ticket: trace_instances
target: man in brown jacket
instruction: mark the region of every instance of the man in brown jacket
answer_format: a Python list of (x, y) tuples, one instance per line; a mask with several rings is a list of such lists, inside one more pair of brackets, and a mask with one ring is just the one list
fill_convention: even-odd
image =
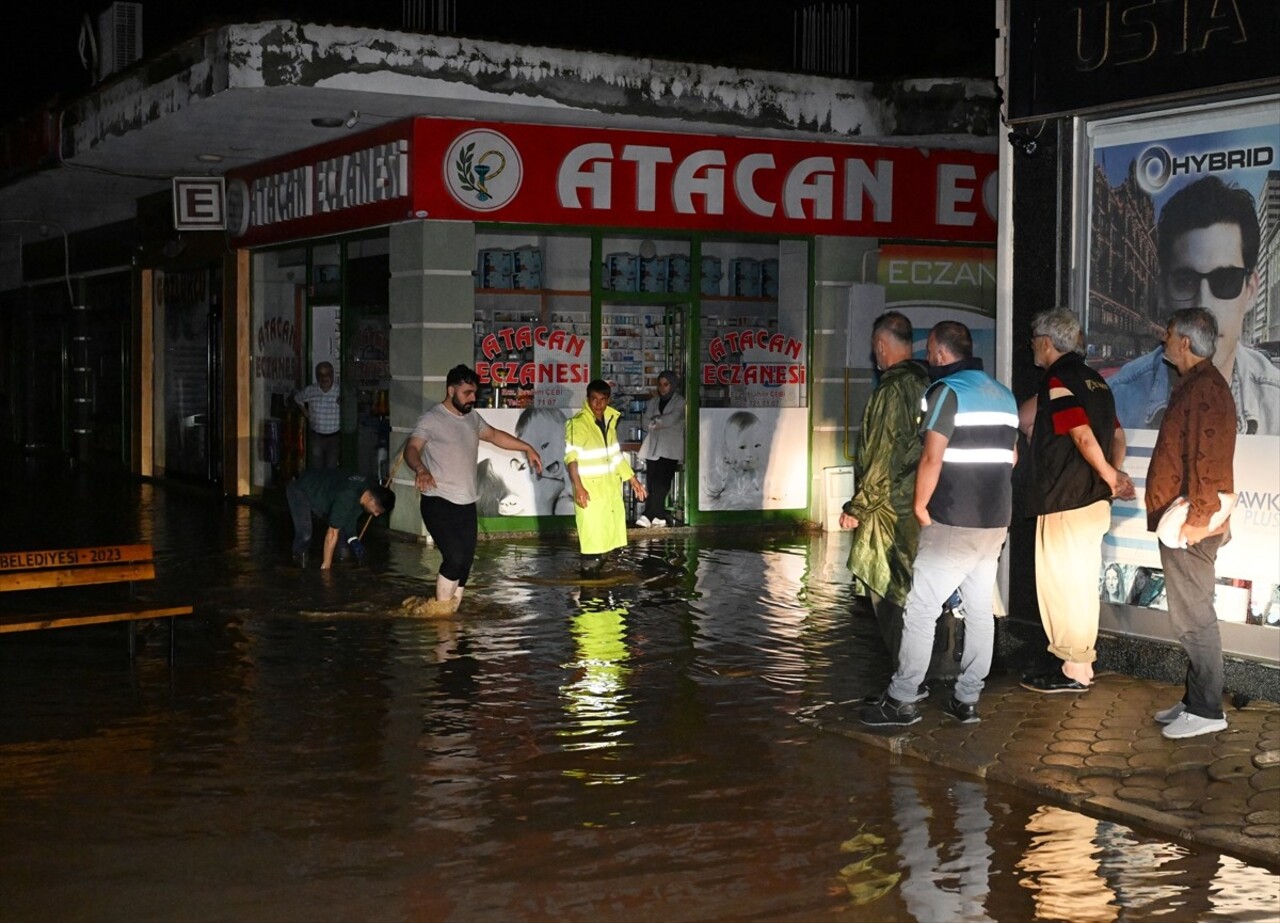
[(1224, 730), (1227, 725), (1222, 707), (1223, 669), (1220, 632), (1214, 605), (1216, 554), (1229, 535), (1228, 519), (1214, 529), (1209, 520), (1222, 504), (1218, 493), (1233, 491), (1233, 458), (1236, 438), (1235, 407), (1228, 383), (1211, 360), (1217, 347), (1218, 329), (1214, 315), (1202, 307), (1179, 309), (1169, 319), (1164, 344), (1164, 358), (1180, 374), (1162, 421), (1147, 474), (1145, 497), (1149, 530), (1155, 531), (1163, 514), (1180, 498), (1185, 498), (1189, 508), (1175, 548), (1162, 541), (1159, 546), (1172, 625), (1189, 658), (1185, 695), (1180, 702), (1155, 714), (1166, 738), (1181, 739)]

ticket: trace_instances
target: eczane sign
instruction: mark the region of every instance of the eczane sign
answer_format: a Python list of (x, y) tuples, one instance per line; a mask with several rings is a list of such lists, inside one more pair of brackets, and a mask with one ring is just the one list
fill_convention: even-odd
[(266, 242), (417, 218), (780, 234), (891, 237), (986, 243), (996, 239), (997, 156), (981, 152), (809, 141), (418, 118), (283, 157), (231, 175), (240, 200), (232, 208), (232, 234), (242, 243)]

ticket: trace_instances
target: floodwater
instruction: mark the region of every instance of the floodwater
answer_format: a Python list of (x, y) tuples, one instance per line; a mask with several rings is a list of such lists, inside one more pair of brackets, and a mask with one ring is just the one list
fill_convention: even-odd
[(283, 511), (229, 504), (180, 488), (106, 482), (85, 475), (11, 491), (4, 517), (3, 548), (38, 548), (148, 539), (164, 550), (156, 595), (197, 603), (197, 617), (178, 623), (176, 667), (166, 665), (167, 628), (156, 626), (130, 669), (120, 625), (0, 638), (0, 919), (8, 921), (705, 921), (1276, 920), (1279, 877), (1270, 870), (1044, 803), (1030, 796), (824, 735), (799, 720), (808, 709), (880, 690), (889, 672), (871, 617), (854, 610), (839, 538), (744, 531), (636, 538), (598, 583), (576, 580), (576, 549), (563, 537), (484, 542), (460, 617), (433, 621), (403, 614), (400, 600), (427, 591), (439, 557), (433, 548), (374, 535), (368, 561), (323, 575), (289, 567), (289, 521)]

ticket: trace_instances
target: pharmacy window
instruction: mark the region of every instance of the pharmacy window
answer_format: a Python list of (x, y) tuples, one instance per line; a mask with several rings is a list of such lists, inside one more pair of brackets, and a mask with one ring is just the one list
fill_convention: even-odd
[(474, 366), (481, 380), (478, 406), (494, 408), (576, 408), (582, 404), (590, 377), (591, 347), (590, 238), (531, 234), (478, 234), (474, 328)]

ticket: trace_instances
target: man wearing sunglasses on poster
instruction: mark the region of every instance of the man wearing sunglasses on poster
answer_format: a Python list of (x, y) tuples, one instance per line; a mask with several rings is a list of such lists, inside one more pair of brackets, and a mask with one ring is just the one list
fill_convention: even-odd
[[(1247, 190), (1230, 186), (1212, 174), (1183, 187), (1168, 200), (1160, 214), (1157, 230), (1160, 303), (1166, 314), (1182, 308), (1203, 307), (1214, 313), (1221, 334), (1213, 361), (1230, 385), (1237, 412), (1238, 434), (1280, 435), (1280, 372), (1265, 353), (1240, 342), (1246, 313), (1255, 300), (1259, 284), (1256, 268), (1259, 249), (1259, 229), (1254, 198)], [(1119, 423), (1127, 429), (1159, 428), (1175, 376), (1164, 360), (1163, 347), (1127, 363), (1110, 380)]]

